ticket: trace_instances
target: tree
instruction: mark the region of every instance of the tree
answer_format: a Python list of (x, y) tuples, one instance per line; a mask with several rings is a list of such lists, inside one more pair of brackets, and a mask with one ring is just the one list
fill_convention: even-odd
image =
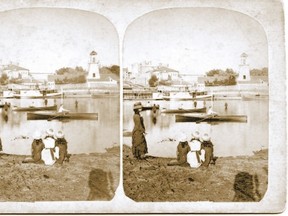
[(117, 65), (113, 65), (110, 69), (112, 73), (116, 74), (118, 77), (120, 73), (120, 67)]
[(151, 75), (151, 76), (148, 82), (150, 87), (156, 87), (158, 83), (158, 79), (156, 75), (155, 74)]
[(269, 68), (265, 67), (261, 69), (253, 69), (250, 71), (250, 75), (253, 76), (268, 76), (268, 69)]
[(208, 76), (212, 76), (219, 75), (221, 70), (219, 69), (214, 69), (212, 70), (208, 71), (210, 72), (206, 72), (207, 77)]
[(206, 86), (221, 85), (236, 85), (236, 82), (237, 74), (233, 69), (227, 68), (225, 71), (220, 69), (214, 69), (207, 72), (206, 75), (210, 77), (214, 77), (214, 79), (212, 82), (206, 81), (205, 80), (205, 84)]
[(55, 71), (56, 75), (64, 76), (64, 78), (62, 77), (63, 78), (58, 77), (55, 81), (56, 84), (67, 83), (85, 83), (86, 81), (86, 75), (87, 71), (85, 71), (82, 67), (76, 66), (75, 69), (68, 67), (64, 67), (59, 69)]
[(9, 79), (6, 73), (3, 73), (0, 78), (0, 84), (3, 85), (4, 85), (8, 83), (8, 79)]

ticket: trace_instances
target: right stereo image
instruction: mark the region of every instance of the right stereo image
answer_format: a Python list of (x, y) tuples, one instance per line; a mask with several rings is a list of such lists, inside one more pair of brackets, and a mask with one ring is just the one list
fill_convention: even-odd
[(262, 200), (268, 188), (269, 107), (269, 95), (268, 44), (266, 34), (261, 24), (253, 18), (243, 13), (221, 8), (198, 8), (176, 8), (156, 10), (143, 15), (134, 20), (126, 29), (123, 44), (123, 183), (125, 195), (137, 202), (193, 202), (200, 201), (223, 202), (258, 202)]

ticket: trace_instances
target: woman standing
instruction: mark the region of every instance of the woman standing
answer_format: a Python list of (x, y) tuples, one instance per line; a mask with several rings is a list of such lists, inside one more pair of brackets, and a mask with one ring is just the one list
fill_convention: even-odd
[(134, 104), (133, 108), (134, 112), (133, 119), (134, 123), (134, 127), (132, 133), (132, 152), (134, 157), (138, 159), (142, 159), (144, 158), (146, 153), (148, 153), (147, 143), (145, 137), (145, 128), (143, 120), (143, 118), (140, 114), (141, 109), (142, 111), (142, 106), (141, 102), (138, 102)]

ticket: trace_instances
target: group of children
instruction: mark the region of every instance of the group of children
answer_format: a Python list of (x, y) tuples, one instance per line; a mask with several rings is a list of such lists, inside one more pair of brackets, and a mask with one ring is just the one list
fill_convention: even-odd
[(213, 156), (213, 151), (214, 151), (212, 142), (211, 142), (209, 134), (205, 133), (201, 136), (200, 135), (199, 131), (195, 130), (192, 134), (192, 139), (188, 142), (187, 136), (185, 134), (181, 134), (179, 138), (179, 143), (177, 147), (177, 160), (173, 160), (168, 163), (169, 166), (177, 165), (184, 166), (188, 165), (193, 168), (197, 168), (201, 166), (206, 168), (211, 164), (215, 163), (215, 159)]
[(32, 152), (32, 156), (31, 158), (27, 158), (22, 162), (25, 163), (43, 163), (50, 166), (56, 163), (61, 164), (65, 161), (63, 160), (69, 161), (69, 158), (67, 142), (62, 131), (59, 131), (55, 133), (53, 132), (55, 131), (51, 128), (46, 131), (43, 140), (40, 131), (36, 131), (33, 137), (34, 140), (33, 140), (31, 148)]

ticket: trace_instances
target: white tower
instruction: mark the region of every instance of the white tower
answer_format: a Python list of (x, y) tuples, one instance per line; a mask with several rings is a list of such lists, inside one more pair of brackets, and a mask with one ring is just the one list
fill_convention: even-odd
[(90, 54), (90, 60), (88, 68), (88, 73), (87, 80), (90, 81), (94, 81), (98, 79), (100, 79), (99, 68), (99, 61), (97, 59), (97, 53), (94, 51), (93, 50)]
[(246, 53), (242, 53), (240, 57), (239, 74), (238, 81), (250, 81), (251, 77), (250, 79), (250, 72), (249, 65), (247, 63), (247, 59), (248, 55)]

